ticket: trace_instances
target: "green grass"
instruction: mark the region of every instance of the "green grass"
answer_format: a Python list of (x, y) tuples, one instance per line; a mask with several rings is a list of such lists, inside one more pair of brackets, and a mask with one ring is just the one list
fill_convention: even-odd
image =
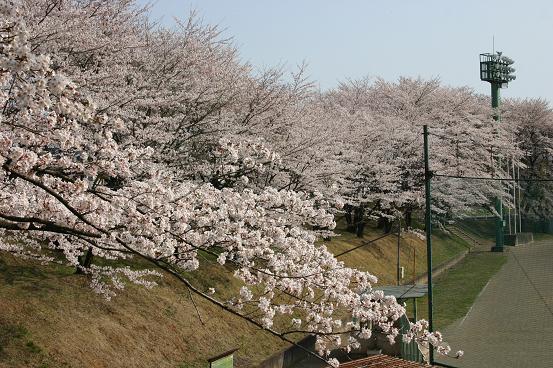
[(35, 354), (37, 354), (41, 352), (43, 350), (32, 341), (30, 340), (28, 341), (27, 341), (25, 345), (28, 349), (30, 353)]
[(444, 263), (454, 258), (463, 252), (469, 249), (470, 245), (465, 240), (439, 230), (434, 230), (432, 240), (432, 252), (433, 258), (432, 260), (434, 267)]
[[(440, 277), (436, 279), (434, 286), (434, 320), (435, 328), (442, 329), (452, 323), (456, 320), (465, 316), (468, 311), (481, 291), (495, 273), (497, 273), (507, 259), (507, 254), (501, 253), (481, 252), (483, 253), (471, 253), (457, 265)], [(428, 318), (427, 299), (422, 297), (418, 302), (418, 318)], [(408, 313), (412, 316), (412, 306), (410, 302), (408, 305)]]
[(8, 322), (0, 320), (0, 357), (5, 354), (5, 349), (10, 342), (15, 340), (19, 340), (25, 337), (27, 333), (25, 328), (19, 325), (15, 325)]
[[(341, 257), (347, 266), (370, 272), (378, 277), (380, 285), (396, 284), (397, 246), (397, 237), (394, 233), (380, 240), (362, 247)], [(407, 282), (412, 279), (426, 273), (426, 241), (412, 234), (402, 233), (400, 244), (400, 265), (405, 268), (405, 277), (403, 282)], [(433, 265), (437, 266), (450, 260), (468, 249), (469, 245), (464, 240), (436, 229), (433, 235)], [(354, 235), (340, 228), (344, 226), (339, 222), (340, 227), (335, 231), (340, 235), (329, 242), (324, 242), (328, 249), (335, 254), (351, 249), (368, 241), (384, 235), (381, 229), (367, 227), (363, 238), (359, 238)]]
[[(43, 354), (42, 348), (30, 339), (31, 335), (27, 329), (19, 323), (14, 323), (3, 316), (0, 316), (0, 366), (19, 367), (48, 367), (50, 362), (47, 356)], [(10, 365), (1, 365), (4, 363), (10, 363)], [(17, 359), (11, 359), (16, 355)]]
[[(130, 285), (109, 302), (90, 290), (88, 276), (76, 275), (74, 268), (55, 265), (42, 265), (37, 262), (19, 259), (0, 251), (0, 363), (0, 367), (57, 367), (145, 367), (173, 368), (183, 365), (190, 368), (204, 368), (208, 358), (233, 348), (239, 348), (236, 357), (243, 367), (252, 367), (287, 345), (281, 341), (197, 297), (191, 302), (187, 289), (167, 275), (160, 281), (160, 285), (150, 290), (138, 286)], [(221, 267), (205, 266), (202, 272), (194, 273), (193, 281), (202, 288), (214, 286), (223, 296), (237, 287), (237, 280)], [(197, 318), (200, 313), (203, 323)]]
[[(86, 366), (105, 367), (183, 367), (196, 368), (205, 367), (207, 358), (235, 347), (241, 348), (235, 356), (241, 367), (253, 366), (287, 345), (280, 341), (198, 298), (192, 303), (186, 289), (167, 275), (153, 291), (131, 285), (109, 302), (90, 291), (88, 277), (75, 274), (74, 268), (57, 265), (41, 265), (36, 262), (18, 259), (0, 251), (0, 348), (0, 366), (21, 367), (75, 367)], [(382, 284), (395, 283), (397, 237), (389, 236), (381, 241), (349, 254), (344, 260), (347, 265), (370, 271), (378, 276)], [(214, 287), (221, 298), (226, 299), (241, 285), (232, 275), (232, 271), (213, 263), (213, 256), (202, 253), (201, 258), (206, 264), (202, 271), (187, 274), (189, 281), (203, 289)], [(407, 278), (424, 273), (426, 269), (425, 241), (411, 234), (403, 234), (401, 241), (401, 263), (406, 269)], [(466, 249), (466, 243), (438, 231), (434, 239), (434, 262), (439, 265)], [(364, 240), (345, 232), (330, 242), (324, 242), (332, 252), (343, 251), (382, 234), (381, 230), (368, 227)], [(147, 267), (142, 260), (120, 262), (135, 268)], [(111, 262), (95, 259), (95, 264), (107, 264)], [(205, 323), (199, 322), (196, 306)]]

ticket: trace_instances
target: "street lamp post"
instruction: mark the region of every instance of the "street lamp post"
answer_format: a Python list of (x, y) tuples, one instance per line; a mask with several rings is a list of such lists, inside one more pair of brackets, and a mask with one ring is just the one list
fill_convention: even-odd
[[(500, 52), (496, 53), (488, 53), (480, 54), (480, 80), (491, 83), (491, 104), (494, 109), (494, 120), (500, 121), (499, 109), (500, 103), (500, 88), (506, 88), (509, 82), (517, 79), (513, 74), (515, 70), (511, 65), (515, 62)], [(504, 232), (503, 207), (501, 197), (495, 198), (495, 208), (498, 214), (496, 221), (496, 244), (491, 250), (497, 252), (504, 252)]]

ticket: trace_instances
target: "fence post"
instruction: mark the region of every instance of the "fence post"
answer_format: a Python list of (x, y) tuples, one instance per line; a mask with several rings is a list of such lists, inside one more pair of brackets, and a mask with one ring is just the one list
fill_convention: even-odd
[(401, 220), (399, 219), (398, 218), (397, 242), (397, 285), (401, 285), (401, 272), (400, 267), (401, 269), (400, 256), (400, 247), (401, 227)]

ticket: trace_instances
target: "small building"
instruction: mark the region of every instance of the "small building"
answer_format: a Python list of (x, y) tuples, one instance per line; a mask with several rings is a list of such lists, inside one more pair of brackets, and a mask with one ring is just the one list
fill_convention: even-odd
[[(415, 284), (410, 285), (385, 286), (374, 289), (383, 291), (385, 295), (390, 295), (395, 297), (399, 303), (406, 303), (410, 300), (413, 304), (413, 311), (412, 320), (415, 321), (418, 319), (417, 314), (417, 299), (422, 298), (428, 293), (428, 286), (424, 284), (419, 285)], [(398, 356), (406, 360), (416, 362), (423, 362), (429, 351), (421, 351), (415, 340), (408, 343), (405, 343), (400, 337), (394, 345), (380, 346), (378, 347), (383, 349), (385, 353)], [(410, 321), (406, 314), (398, 320), (400, 334), (405, 334), (410, 328)]]
[(233, 368), (234, 366), (234, 353), (239, 349), (232, 349), (232, 350), (222, 353), (209, 359), (208, 360), (209, 368)]

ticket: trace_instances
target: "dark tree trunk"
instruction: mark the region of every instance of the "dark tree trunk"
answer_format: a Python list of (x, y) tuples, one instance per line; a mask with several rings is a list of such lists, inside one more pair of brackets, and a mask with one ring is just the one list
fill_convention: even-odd
[(388, 233), (391, 231), (393, 223), (386, 217), (380, 217), (378, 220), (377, 227), (384, 230), (383, 231), (384, 233)]
[(79, 262), (79, 266), (77, 267), (76, 272), (78, 274), (84, 274), (83, 269), (89, 268), (92, 264), (93, 256), (92, 248), (88, 248), (87, 252), (83, 255), (78, 257)]
[(384, 232), (387, 233), (391, 232), (392, 228), (393, 222), (386, 218), (385, 221), (385, 223)]
[(345, 212), (345, 216), (347, 227), (347, 231), (353, 233), (355, 232), (355, 228), (353, 216), (352, 217), (353, 206), (347, 204), (344, 206)]
[(405, 226), (408, 228), (412, 227), (412, 211), (411, 209), (407, 209), (405, 213), (404, 220), (405, 218)]
[(365, 222), (364, 219), (364, 206), (360, 206), (355, 208), (354, 216), (355, 224), (355, 233), (357, 237), (363, 237), (364, 233)]

